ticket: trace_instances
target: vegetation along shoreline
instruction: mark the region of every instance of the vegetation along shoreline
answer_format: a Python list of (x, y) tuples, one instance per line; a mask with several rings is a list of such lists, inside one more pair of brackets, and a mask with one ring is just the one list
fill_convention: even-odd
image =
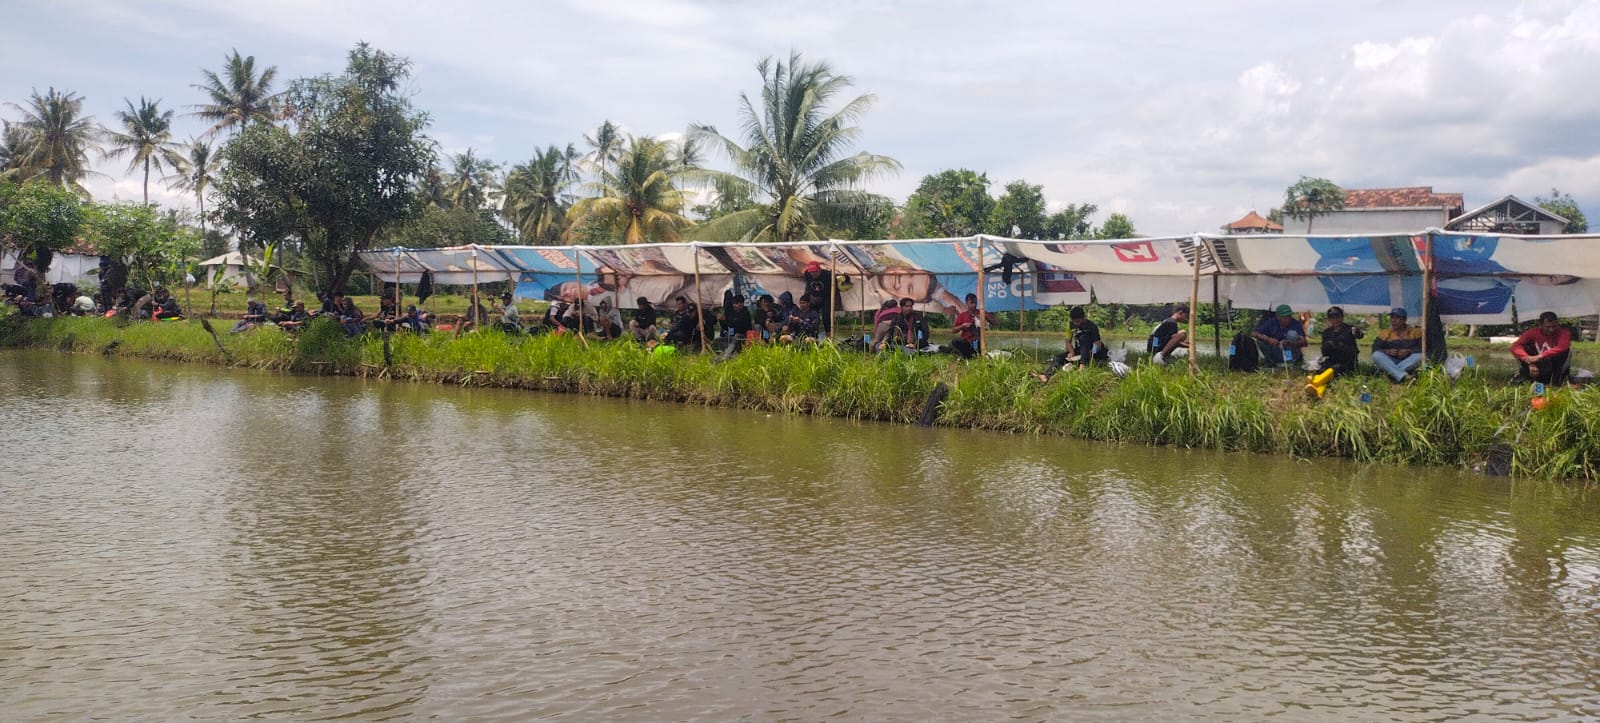
[(1600, 479), (1600, 390), (1552, 387), (1537, 401), (1531, 388), (1481, 377), (1470, 369), (1455, 381), (1433, 367), (1408, 384), (1392, 386), (1362, 375), (1339, 379), (1319, 401), (1307, 398), (1303, 374), (1229, 374), (1224, 359), (1202, 359), (1197, 376), (1174, 366), (1137, 365), (1121, 377), (1103, 368), (1078, 368), (1042, 385), (1030, 379), (1038, 364), (1021, 358), (960, 361), (946, 355), (859, 352), (828, 344), (815, 347), (753, 346), (730, 358), (712, 354), (656, 354), (632, 343), (591, 343), (571, 335), (512, 336), (491, 330), (458, 336), (446, 334), (348, 337), (331, 319), (312, 324), (297, 336), (269, 328), (215, 338), (197, 321), (131, 324), (100, 318), (25, 319), (0, 316), (0, 346), (255, 368), (305, 374), (336, 375), (573, 393), (909, 424), (921, 419), (938, 384), (948, 390), (931, 415), (933, 425), (1102, 441), (1288, 455), (1304, 458), (1344, 458), (1365, 463), (1447, 466), (1537, 479), (1591, 482)]

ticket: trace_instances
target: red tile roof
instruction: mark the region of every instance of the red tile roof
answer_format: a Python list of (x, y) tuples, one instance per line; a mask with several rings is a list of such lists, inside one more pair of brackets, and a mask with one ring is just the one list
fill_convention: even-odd
[(1228, 224), (1224, 227), (1231, 231), (1249, 231), (1253, 230), (1282, 231), (1283, 226), (1262, 217), (1252, 210), (1238, 220)]
[(1380, 189), (1345, 189), (1345, 208), (1350, 209), (1363, 208), (1367, 209), (1380, 208), (1442, 208), (1453, 209), (1452, 216), (1459, 214), (1464, 206), (1464, 196), (1460, 193), (1434, 193), (1431, 186), (1416, 187), (1388, 188)]

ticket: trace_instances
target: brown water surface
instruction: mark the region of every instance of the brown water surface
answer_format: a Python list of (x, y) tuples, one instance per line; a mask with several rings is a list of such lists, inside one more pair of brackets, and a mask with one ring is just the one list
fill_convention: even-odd
[(1531, 719), (1600, 717), (1600, 502), (1582, 489), (1491, 480), (1456, 473), (1079, 443), (1071, 440), (899, 427), (530, 393), (286, 376), (35, 352), (0, 355), (0, 708), (7, 718), (427, 717), (613, 719), (937, 719), (1060, 718)]

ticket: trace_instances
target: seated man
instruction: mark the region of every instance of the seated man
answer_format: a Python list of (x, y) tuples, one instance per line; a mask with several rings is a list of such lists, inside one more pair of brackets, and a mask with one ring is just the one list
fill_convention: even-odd
[(613, 307), (610, 298), (602, 298), (597, 305), (594, 320), (594, 335), (601, 340), (612, 340), (620, 338), (622, 333), (620, 315)]
[(1157, 364), (1165, 364), (1174, 350), (1181, 348), (1188, 349), (1187, 329), (1182, 326), (1188, 323), (1190, 311), (1187, 305), (1178, 305), (1172, 314), (1157, 325), (1151, 334), (1149, 351), (1152, 356), (1152, 361)]
[(296, 301), (291, 308), (290, 312), (281, 319), (274, 322), (281, 328), (291, 331), (296, 331), (303, 327), (311, 317), (303, 301)]
[(816, 340), (821, 328), (821, 317), (818, 311), (811, 308), (810, 301), (807, 297), (802, 296), (795, 300), (795, 306), (788, 315), (780, 331), (780, 340), (789, 343), (804, 339)]
[(924, 348), (929, 344), (929, 326), (925, 315), (915, 310), (915, 302), (910, 298), (901, 298), (899, 302), (900, 312), (900, 324), (903, 330), (907, 346), (919, 349)]
[(1326, 326), (1321, 332), (1321, 346), (1322, 368), (1334, 370), (1335, 375), (1349, 374), (1355, 371), (1359, 353), (1358, 339), (1363, 335), (1361, 330), (1344, 323), (1344, 310), (1338, 306), (1332, 306), (1326, 313)]
[(1271, 368), (1293, 363), (1298, 363), (1303, 360), (1303, 350), (1308, 344), (1304, 326), (1294, 315), (1291, 307), (1285, 304), (1277, 306), (1274, 314), (1264, 315), (1252, 333), (1262, 357), (1262, 366)]
[(1539, 317), (1538, 324), (1520, 335), (1512, 345), (1512, 353), (1519, 365), (1521, 376), (1531, 381), (1546, 384), (1556, 384), (1564, 381), (1568, 371), (1572, 338), (1569, 330), (1561, 326), (1555, 312), (1545, 311)]
[(699, 341), (699, 331), (698, 326), (700, 322), (698, 309), (688, 301), (686, 297), (680, 295), (674, 298), (675, 309), (670, 321), (666, 337), (666, 342), (680, 346), (693, 345)]
[(1422, 329), (1407, 325), (1407, 311), (1401, 307), (1395, 307), (1389, 312), (1390, 326), (1379, 332), (1374, 341), (1371, 357), (1373, 363), (1396, 383), (1404, 381), (1408, 374), (1420, 366), (1423, 360), (1422, 351)]
[(397, 329), (406, 329), (419, 334), (425, 334), (428, 330), (428, 323), (424, 314), (416, 305), (408, 305), (406, 312), (396, 320), (395, 325)]
[(80, 292), (73, 301), (69, 310), (72, 315), (81, 316), (93, 315), (97, 312), (97, 307), (94, 299), (90, 296)]
[(1097, 325), (1086, 318), (1086, 313), (1082, 307), (1073, 307), (1069, 312), (1069, 332), (1066, 349), (1052, 358), (1045, 371), (1032, 375), (1042, 383), (1048, 381), (1055, 373), (1069, 365), (1086, 365), (1096, 362), (1104, 362), (1109, 360), (1109, 350), (1102, 341)]
[(354, 303), (353, 298), (341, 294), (333, 295), (333, 312), (347, 336), (358, 336), (366, 331), (365, 316)]
[(763, 339), (776, 335), (782, 323), (782, 316), (776, 305), (775, 299), (770, 295), (763, 295), (758, 298), (756, 307), (751, 312), (753, 328), (761, 332)]
[(722, 334), (729, 339), (729, 350), (738, 350), (745, 339), (754, 328), (753, 316), (747, 307), (744, 297), (736, 294), (731, 289), (724, 292), (723, 309), (721, 324)]
[(520, 314), (512, 293), (504, 292), (501, 296), (501, 316), (499, 325), (502, 330), (514, 334), (520, 334), (525, 330), (520, 323)]
[(976, 293), (968, 293), (965, 297), (965, 306), (954, 319), (952, 329), (957, 335), (951, 345), (955, 352), (964, 359), (970, 359), (976, 356), (982, 324), (992, 322), (993, 314), (986, 314), (987, 318), (980, 324), (979, 317), (978, 299)]
[(156, 287), (153, 297), (153, 319), (158, 320), (180, 320), (184, 318), (176, 299), (163, 287)]
[(247, 309), (243, 317), (230, 329), (230, 333), (239, 333), (253, 328), (265, 322), (267, 315), (265, 304), (253, 298), (247, 298)]
[(898, 345), (904, 342), (904, 334), (901, 322), (901, 308), (898, 302), (892, 299), (884, 301), (881, 307), (875, 314), (873, 320), (872, 350), (880, 351), (891, 344)]
[(633, 339), (637, 342), (645, 342), (653, 339), (658, 335), (657, 324), (659, 312), (646, 297), (638, 297), (636, 301), (636, 307), (629, 321), (629, 331)]

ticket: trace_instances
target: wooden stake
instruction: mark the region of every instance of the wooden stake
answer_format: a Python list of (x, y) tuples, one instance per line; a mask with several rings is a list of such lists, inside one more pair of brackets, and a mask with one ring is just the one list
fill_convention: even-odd
[(1198, 300), (1201, 260), (1201, 251), (1204, 245), (1197, 234), (1192, 239), (1193, 252), (1192, 257), (1193, 272), (1189, 307), (1190, 309), (1187, 332), (1189, 345), (1188, 362), (1189, 371), (1192, 377), (1198, 375), (1197, 355), (1195, 351), (1196, 329), (1196, 311)]
[(977, 294), (978, 308), (976, 317), (979, 327), (979, 354), (987, 354), (986, 336), (987, 332), (987, 326), (983, 321), (986, 315), (986, 291), (984, 266), (985, 256), (986, 238), (980, 235), (979, 239), (977, 263)]
[(1428, 366), (1429, 311), (1430, 307), (1429, 298), (1431, 293), (1433, 258), (1433, 233), (1430, 231), (1426, 233), (1422, 274), (1422, 292), (1421, 311), (1422, 351), (1423, 359), (1422, 366)]
[(691, 241), (694, 278), (694, 308), (696, 315), (696, 323), (701, 339), (701, 345), (700, 352), (710, 348), (706, 334), (704, 323), (705, 316), (701, 301), (700, 286), (699, 242)]

